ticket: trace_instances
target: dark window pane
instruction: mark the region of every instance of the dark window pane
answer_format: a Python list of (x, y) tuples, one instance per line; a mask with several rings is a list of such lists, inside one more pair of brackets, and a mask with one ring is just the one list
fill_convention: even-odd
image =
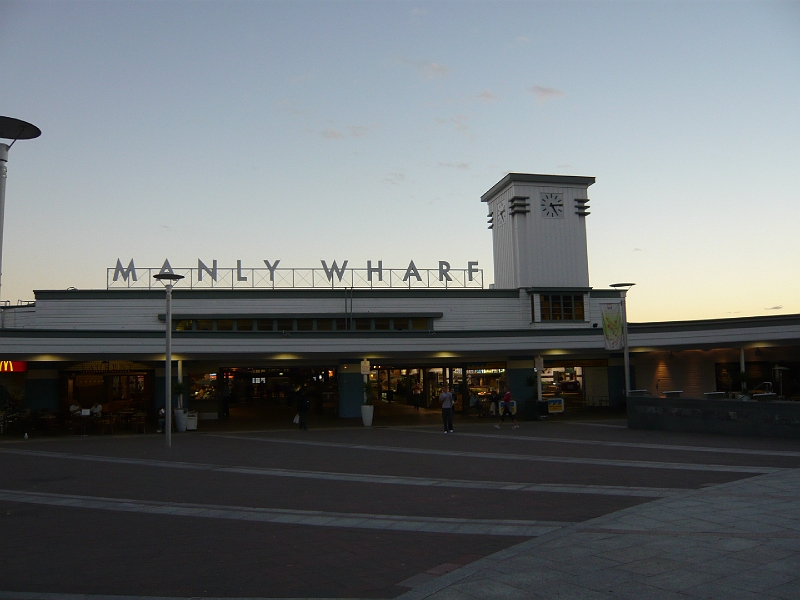
[(346, 319), (342, 318), (338, 318), (333, 320), (333, 321), (335, 325), (335, 329), (338, 331), (342, 331), (347, 330), (346, 321)]
[(540, 303), (541, 305), (541, 320), (552, 320), (550, 297), (549, 295), (542, 295)]
[(274, 330), (274, 324), (273, 319), (258, 319), (256, 323), (257, 323), (257, 329), (260, 331), (270, 331)]
[(409, 318), (394, 318), (392, 321), (393, 330), (398, 331), (404, 331), (409, 329)]
[(574, 316), (575, 320), (581, 320), (581, 321), (585, 319), (583, 296), (581, 295), (576, 295), (574, 298)]
[(412, 330), (429, 330), (429, 320), (426, 318), (412, 318)]
[(355, 319), (356, 330), (361, 331), (371, 330), (371, 319), (361, 318), (363, 319)]
[(562, 299), (563, 316), (564, 320), (573, 320), (573, 315), (572, 296), (563, 296)]
[(554, 294), (551, 298), (551, 304), (552, 320), (561, 320), (562, 318), (561, 297)]
[(313, 330), (313, 319), (297, 319), (297, 331), (309, 331)]
[(385, 331), (390, 329), (390, 318), (375, 318), (375, 330)]
[(238, 319), (237, 322), (237, 331), (252, 331), (253, 327), (253, 321), (249, 319)]
[(233, 320), (217, 320), (216, 325), (217, 323), (216, 330), (219, 331), (233, 331)]
[(174, 322), (174, 326), (175, 330), (180, 331), (192, 330), (192, 320), (182, 320)]
[(293, 331), (294, 329), (293, 324), (294, 326), (294, 319), (277, 319), (277, 331)]
[(208, 331), (212, 330), (212, 320), (196, 320), (196, 329), (199, 331)]
[(316, 329), (319, 331), (331, 331), (333, 328), (333, 319), (316, 319)]

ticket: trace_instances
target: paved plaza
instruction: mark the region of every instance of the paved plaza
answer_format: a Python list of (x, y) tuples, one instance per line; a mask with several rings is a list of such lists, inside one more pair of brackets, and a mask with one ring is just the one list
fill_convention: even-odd
[(198, 598), (666, 598), (800, 598), (800, 446), (796, 441), (721, 437), (627, 430), (623, 421), (524, 422), (520, 429), (494, 429), (491, 423), (472, 420), (446, 436), (435, 426), (320, 428), (304, 432), (289, 430), (221, 430), (175, 435), (173, 448), (165, 449), (163, 435), (0, 439), (0, 599), (87, 600), (101, 597)]

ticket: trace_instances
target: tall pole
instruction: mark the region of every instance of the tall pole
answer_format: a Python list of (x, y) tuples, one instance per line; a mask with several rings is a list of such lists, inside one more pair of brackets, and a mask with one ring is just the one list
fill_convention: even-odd
[(39, 128), (31, 124), (21, 120), (4, 116), (0, 116), (0, 138), (8, 139), (12, 140), (11, 144), (0, 143), (0, 292), (2, 284), (2, 257), (4, 222), (5, 196), (7, 173), (7, 166), (9, 150), (17, 140), (25, 140), (37, 138), (42, 134)]
[(165, 376), (166, 381), (165, 386), (166, 396), (165, 409), (166, 407), (165, 422), (166, 442), (167, 448), (171, 447), (171, 426), (172, 422), (171, 389), (171, 369), (172, 355), (171, 344), (172, 340), (171, 331), (172, 315), (171, 300), (172, 284), (168, 282), (166, 286), (166, 353)]
[(630, 394), (631, 390), (630, 379), (630, 366), (629, 353), (628, 330), (626, 307), (626, 296), (627, 290), (622, 289), (621, 307), (623, 326), (624, 361), (625, 379), (625, 391), (626, 399)]
[[(7, 174), (7, 166), (9, 145), (0, 142), (0, 291), (2, 284), (2, 254), (3, 242), (4, 220), (5, 197)], [(0, 298), (2, 297), (0, 292)]]

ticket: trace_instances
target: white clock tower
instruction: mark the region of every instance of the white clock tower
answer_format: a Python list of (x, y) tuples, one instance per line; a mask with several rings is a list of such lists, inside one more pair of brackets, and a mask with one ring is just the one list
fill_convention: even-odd
[(493, 233), (494, 277), (496, 288), (512, 289), (525, 288), (589, 288), (589, 278), (585, 218), (589, 213), (587, 190), (596, 180), (592, 177), (509, 173), (480, 198), (488, 205), (489, 227)]

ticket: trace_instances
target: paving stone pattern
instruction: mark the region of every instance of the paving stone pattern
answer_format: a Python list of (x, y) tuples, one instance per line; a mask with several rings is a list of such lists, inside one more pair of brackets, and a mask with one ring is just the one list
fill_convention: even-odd
[(483, 598), (576, 599), (709, 599), (740, 600), (773, 599), (796, 600), (800, 597), (800, 470), (787, 470), (689, 492), (623, 510), (529, 540), (420, 585), (400, 598), (407, 600), (426, 598), (438, 600)]

